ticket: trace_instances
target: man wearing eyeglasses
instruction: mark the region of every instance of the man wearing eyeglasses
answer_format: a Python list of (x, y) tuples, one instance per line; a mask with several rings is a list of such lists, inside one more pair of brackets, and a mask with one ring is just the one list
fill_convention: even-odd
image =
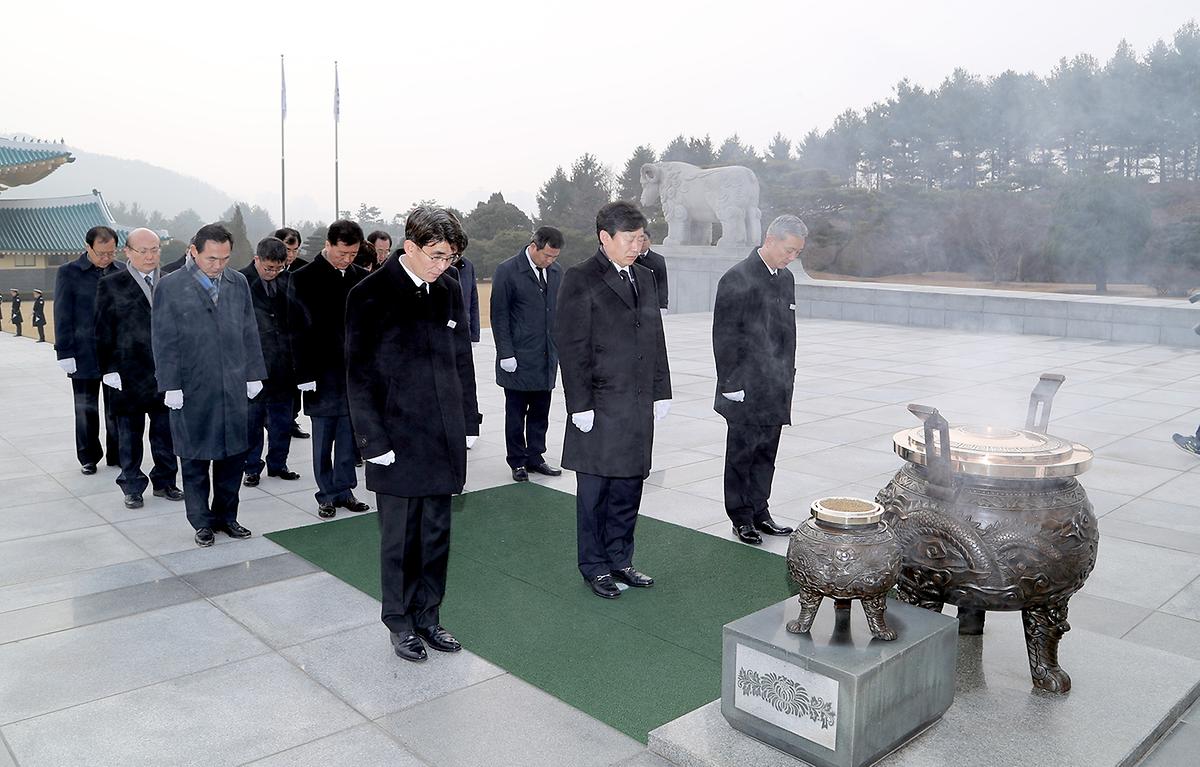
[(462, 646), (440, 623), (439, 611), (445, 590), (449, 544), (451, 496), (464, 488), (466, 469), (466, 435), (480, 423), (468, 321), (459, 284), (444, 273), (456, 255), (465, 250), (468, 241), (457, 218), (445, 209), (421, 206), (407, 216), (403, 248), (351, 291), (347, 304), (347, 356), (350, 408), (362, 455), (367, 456), (366, 484), (377, 496), (381, 538), (382, 621), (389, 629), (396, 656), (415, 662), (426, 660), (426, 645), (441, 652), (457, 652)]
[(786, 268), (803, 250), (808, 229), (795, 215), (781, 215), (769, 225), (762, 247), (753, 249), (747, 258), (729, 269), (718, 282), (713, 319), (713, 344), (717, 375), (714, 409), (727, 420), (724, 484), (725, 507), (738, 540), (755, 546), (762, 543), (761, 535), (790, 536), (792, 528), (775, 524), (768, 507), (782, 426), (789, 424), (795, 376), (796, 316), (794, 275)]
[[(158, 392), (152, 344), (152, 308), (153, 294), (162, 276), (160, 268), (161, 248), (159, 237), (151, 230), (139, 227), (128, 234), (124, 251), (127, 261), (117, 271), (102, 278), (98, 285), (95, 316), (97, 359), (103, 383), (109, 389), (118, 427), (118, 450), (121, 472), (116, 481), (124, 494), (124, 507), (134, 509), (144, 506), (143, 494), (148, 486), (152, 486), (154, 496), (180, 502), (184, 496), (176, 484), (178, 465), (173, 446), (168, 409)], [(153, 466), (148, 477), (142, 470), (143, 441), (148, 420), (149, 440)]]
[(108, 465), (119, 465), (118, 429), (108, 389), (104, 389), (105, 427), (105, 447), (102, 451), (99, 439), (99, 416), (101, 377), (96, 358), (95, 299), (100, 278), (119, 269), (113, 262), (117, 249), (117, 233), (108, 226), (97, 226), (88, 230), (85, 237), (86, 252), (77, 259), (58, 267), (54, 297), (55, 347), (58, 363), (71, 380), (74, 398), (76, 451), (83, 475), (95, 475), (99, 458), (106, 456)]
[[(267, 371), (262, 393), (249, 401), (248, 420), (249, 451), (246, 460), (244, 486), (257, 487), (264, 467), (268, 476), (288, 481), (298, 480), (301, 475), (289, 469), (287, 463), (290, 450), (292, 422), (291, 408), (295, 382), (292, 334), (294, 300), (290, 274), (286, 272), (287, 249), (284, 242), (274, 237), (266, 237), (258, 243), (253, 261), (240, 271), (247, 279), (255, 312), (256, 323)], [(267, 460), (263, 460), (264, 428), (266, 432)]]
[(644, 480), (650, 473), (655, 422), (667, 417), (672, 395), (664, 333), (654, 277), (650, 270), (636, 263), (646, 218), (632, 203), (621, 201), (606, 204), (596, 215), (596, 230), (600, 248), (592, 258), (566, 271), (558, 297), (554, 338), (558, 351), (569, 423), (566, 427), (562, 464), (576, 472), (578, 569), (595, 595), (611, 600), (622, 595), (617, 580), (630, 587), (651, 587), (655, 580), (633, 568), (634, 534)]
[(313, 423), (313, 461), (318, 487), (315, 495), (320, 518), (333, 518), (338, 507), (354, 512), (367, 512), (371, 506), (356, 499), (352, 491), (358, 485), (355, 464), (357, 459), (346, 388), (347, 366), (345, 356), (346, 320), (346, 296), (368, 273), (352, 263), (364, 240), (361, 227), (353, 221), (337, 220), (329, 227), (324, 249), (311, 263), (293, 275), (294, 295), (301, 310), (293, 345), (298, 389), (304, 392), (304, 410)]

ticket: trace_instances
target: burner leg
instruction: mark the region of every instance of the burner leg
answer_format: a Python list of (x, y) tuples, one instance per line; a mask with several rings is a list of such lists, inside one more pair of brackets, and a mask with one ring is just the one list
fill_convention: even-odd
[(1022, 613), (1032, 680), (1035, 688), (1054, 693), (1068, 693), (1071, 687), (1070, 677), (1058, 664), (1058, 648), (1061, 638), (1070, 628), (1067, 618), (1067, 602), (1027, 607)]
[(886, 623), (886, 595), (879, 595), (862, 599), (862, 603), (869, 629), (875, 638), (885, 641), (891, 641), (897, 639), (897, 632)]
[(822, 595), (803, 591), (798, 595), (800, 606), (800, 612), (798, 618), (786, 624), (786, 630), (791, 633), (806, 633), (810, 629), (822, 600)]
[(959, 635), (973, 636), (982, 635), (984, 632), (984, 626), (986, 615), (986, 611), (981, 609), (965, 608), (960, 607), (958, 611), (959, 626), (958, 631)]

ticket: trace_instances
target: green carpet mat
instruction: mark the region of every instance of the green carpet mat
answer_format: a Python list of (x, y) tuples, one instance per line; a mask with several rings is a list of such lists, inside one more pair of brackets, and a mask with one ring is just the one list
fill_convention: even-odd
[[(640, 517), (637, 528), (635, 566), (657, 578), (654, 588), (626, 590), (618, 600), (602, 600), (591, 593), (576, 570), (575, 497), (528, 482), (469, 493), (454, 499), (447, 595), (441, 609), (441, 622), (471, 651), (565, 702), (645, 743), (649, 731), (720, 696), (721, 626), (790, 595), (782, 557), (652, 518)], [(379, 600), (378, 519), (370, 514), (268, 534), (271, 539)]]

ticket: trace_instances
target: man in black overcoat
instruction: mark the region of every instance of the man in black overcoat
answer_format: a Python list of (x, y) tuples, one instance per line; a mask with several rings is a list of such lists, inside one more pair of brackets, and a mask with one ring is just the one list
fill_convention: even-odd
[(381, 540), (382, 621), (389, 628), (395, 653), (408, 661), (424, 661), (426, 645), (443, 652), (459, 651), (461, 645), (440, 624), (439, 609), (445, 592), (452, 496), (464, 488), (466, 469), (466, 434), (480, 423), (468, 322), (459, 285), (443, 273), (455, 255), (465, 249), (468, 240), (456, 218), (445, 209), (422, 206), (407, 215), (404, 246), (350, 292), (347, 309), (347, 340), (348, 390), (355, 433), (366, 462), (366, 486), (377, 494)]
[(295, 297), (302, 314), (293, 344), (298, 388), (304, 392), (304, 410), (313, 423), (313, 462), (318, 488), (315, 496), (318, 503), (318, 514), (323, 518), (333, 517), (339, 507), (355, 512), (367, 511), (371, 506), (356, 499), (352, 492), (357, 483), (355, 464), (358, 460), (346, 392), (347, 367), (345, 357), (346, 296), (367, 273), (352, 263), (363, 241), (362, 228), (354, 221), (340, 220), (330, 225), (324, 249), (311, 263), (292, 276)]
[[(273, 236), (285, 243), (287, 250), (286, 271), (290, 274), (298, 271), (310, 262), (299, 255), (302, 249), (302, 238), (298, 230), (288, 227), (284, 227), (275, 231)], [(310, 434), (303, 431), (298, 422), (298, 416), (302, 407), (302, 392), (298, 390), (293, 390), (291, 435), (293, 439), (310, 439)]]
[(564, 441), (563, 466), (576, 471), (578, 564), (581, 575), (599, 597), (614, 598), (621, 594), (614, 578), (634, 587), (651, 587), (653, 579), (633, 568), (634, 533), (644, 480), (651, 468), (654, 423), (667, 416), (672, 396), (666, 348), (654, 277), (649, 270), (635, 263), (646, 218), (632, 203), (617, 201), (606, 205), (597, 213), (596, 228), (600, 246), (594, 257), (566, 271), (560, 292), (554, 332), (569, 417)]
[(95, 304), (98, 284), (102, 276), (115, 272), (118, 268), (113, 262), (117, 248), (117, 233), (107, 225), (90, 228), (85, 236), (86, 250), (79, 258), (58, 267), (54, 297), (55, 347), (58, 363), (71, 379), (74, 399), (76, 450), (82, 473), (88, 475), (95, 474), (98, 460), (106, 455), (108, 466), (118, 466), (118, 429), (108, 390), (104, 391), (105, 423), (105, 449), (101, 449), (99, 438), (99, 414), (101, 379), (96, 357), (95, 332)]
[[(291, 443), (293, 393), (296, 389), (292, 341), (294, 302), (290, 274), (286, 272), (286, 244), (276, 237), (266, 237), (258, 243), (254, 260), (240, 271), (246, 277), (251, 294), (261, 346), (267, 371), (263, 392), (248, 403), (249, 452), (246, 459), (244, 485), (253, 487), (258, 485), (264, 467), (268, 476), (290, 481), (299, 479), (301, 475), (289, 469), (287, 463)], [(263, 461), (264, 429), (266, 433), (267, 454)]]
[[(228, 266), (233, 237), (222, 224), (208, 224), (196, 233), (186, 267), (163, 277), (153, 295), (152, 338), (157, 386), (169, 408), (173, 446), (180, 459), (188, 521), (196, 531), (194, 540), (201, 548), (214, 544), (214, 531), (224, 532), (232, 538), (248, 538), (252, 533), (237, 521), (240, 485), (248, 444), (248, 401), (259, 395), (267, 375), (246, 277)], [(212, 500), (209, 505), (210, 463)]]
[[(153, 292), (162, 276), (159, 267), (161, 249), (159, 237), (151, 230), (139, 227), (128, 234), (125, 247), (126, 262), (115, 272), (100, 279), (96, 302), (96, 336), (97, 358), (103, 384), (111, 390), (111, 400), (116, 414), (121, 472), (116, 481), (125, 496), (124, 503), (127, 508), (141, 508), (144, 504), (143, 493), (152, 484), (154, 495), (176, 501), (184, 499), (176, 484), (178, 466), (172, 443), (168, 410), (158, 392), (152, 345), (152, 310)], [(153, 465), (149, 477), (142, 471), (143, 443), (147, 420), (149, 424), (149, 440)]]
[(738, 540), (751, 544), (762, 544), (761, 534), (790, 535), (793, 529), (775, 524), (768, 507), (782, 425), (789, 425), (795, 373), (796, 332), (794, 275), (786, 268), (804, 249), (807, 228), (798, 217), (783, 214), (769, 225), (762, 247), (753, 249), (746, 259), (729, 269), (718, 282), (713, 319), (713, 341), (717, 379), (714, 409), (726, 419), (728, 428), (724, 476), (724, 503)]
[(38, 343), (45, 343), (45, 333), (44, 329), (46, 324), (44, 304), (43, 291), (39, 288), (34, 288), (34, 302), (32, 308), (32, 325), (37, 329), (38, 335)]
[(664, 315), (668, 307), (669, 299), (667, 267), (664, 257), (651, 249), (651, 238), (648, 230), (643, 235), (638, 256), (637, 263), (651, 270), (654, 275), (658, 294), (659, 308)]
[(11, 301), (10, 318), (15, 328), (15, 337), (22, 337), (23, 314), (21, 308), (22, 301), (19, 290), (15, 288), (10, 289), (11, 297)]
[(515, 481), (528, 481), (529, 471), (557, 477), (562, 470), (547, 463), (544, 458), (551, 394), (556, 382), (558, 357), (552, 336), (556, 314), (557, 298), (563, 271), (556, 261), (564, 244), (563, 234), (554, 227), (541, 227), (535, 233), (533, 239), (521, 252), (499, 264), (493, 276), (490, 309), (491, 326), (496, 347), (496, 382), (504, 389), (506, 458)]

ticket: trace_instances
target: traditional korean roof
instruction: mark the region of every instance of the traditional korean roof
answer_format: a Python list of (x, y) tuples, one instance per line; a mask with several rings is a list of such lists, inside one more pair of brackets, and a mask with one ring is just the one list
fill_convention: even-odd
[(0, 191), (13, 186), (31, 184), (47, 176), (58, 167), (75, 159), (62, 144), (22, 141), (0, 138)]
[(57, 255), (83, 252), (85, 234), (93, 226), (106, 225), (115, 229), (122, 241), (132, 228), (116, 225), (100, 193), (94, 189), (91, 194), (78, 196), (40, 199), (9, 199), (0, 197), (0, 253), (44, 255)]

